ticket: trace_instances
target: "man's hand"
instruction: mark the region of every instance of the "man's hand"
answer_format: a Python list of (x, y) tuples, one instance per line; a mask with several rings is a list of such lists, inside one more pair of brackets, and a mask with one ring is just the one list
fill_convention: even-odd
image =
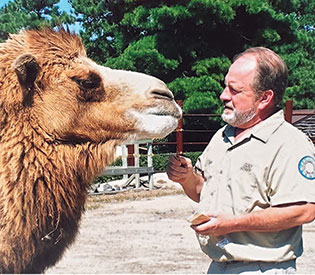
[(298, 202), (293, 204), (285, 204), (276, 206), (239, 215), (231, 215), (219, 213), (206, 213), (211, 219), (210, 221), (196, 226), (191, 226), (198, 234), (207, 235), (219, 236), (235, 232), (247, 231), (264, 232), (277, 232), (312, 222), (315, 218), (315, 203)]
[(182, 156), (177, 156), (173, 155), (169, 157), (169, 162), (166, 168), (166, 172), (169, 178), (170, 179), (181, 184), (186, 194), (194, 201), (198, 202), (200, 198), (200, 194), (204, 181), (203, 177), (195, 173), (190, 159)]
[(199, 225), (191, 225), (191, 229), (192, 227), (196, 232), (197, 233), (203, 235), (208, 235), (219, 236), (231, 233), (236, 228), (233, 228), (234, 223), (233, 221), (235, 217), (235, 216), (231, 215), (221, 214), (211, 214), (211, 218), (210, 221), (203, 223)]
[(183, 184), (187, 179), (193, 172), (193, 168), (191, 160), (187, 158), (180, 156), (171, 155), (169, 158), (169, 162), (166, 168), (166, 172), (169, 178), (170, 179), (181, 184)]

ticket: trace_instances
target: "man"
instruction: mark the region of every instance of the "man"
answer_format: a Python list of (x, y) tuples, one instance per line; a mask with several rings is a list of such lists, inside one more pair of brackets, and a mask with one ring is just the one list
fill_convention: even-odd
[(188, 158), (177, 156), (170, 157), (167, 172), (170, 179), (181, 184), (186, 194), (198, 203), (197, 212), (203, 212), (210, 217), (210, 221), (191, 226), (196, 232), (202, 250), (213, 260), (207, 273), (236, 273), (249, 272), (294, 273), (296, 269), (295, 261), (302, 253), (302, 224), (312, 222), (315, 218), (315, 171), (314, 146), (305, 135), (284, 120), (282, 111), (277, 110), (277, 105), (282, 99), (287, 83), (287, 67), (279, 56), (269, 49), (257, 47), (246, 50), (235, 58), (225, 78), (225, 88), (220, 97), (224, 105), (222, 119), (229, 124), (216, 133), (194, 167)]

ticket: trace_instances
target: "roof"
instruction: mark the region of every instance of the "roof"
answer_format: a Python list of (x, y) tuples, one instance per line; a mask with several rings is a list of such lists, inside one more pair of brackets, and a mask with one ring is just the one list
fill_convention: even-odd
[(294, 110), (292, 114), (292, 124), (296, 127), (302, 131), (307, 135), (313, 140), (314, 143), (315, 139), (315, 109), (309, 109), (307, 110)]

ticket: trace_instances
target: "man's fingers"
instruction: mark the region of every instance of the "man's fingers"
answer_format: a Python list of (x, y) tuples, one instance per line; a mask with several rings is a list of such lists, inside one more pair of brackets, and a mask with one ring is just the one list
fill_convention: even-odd
[(187, 178), (187, 177), (192, 171), (192, 167), (190, 159), (177, 155), (172, 155), (169, 157), (169, 161), (166, 167), (166, 171), (169, 178), (174, 181), (180, 182)]
[(191, 228), (195, 230), (196, 233), (203, 235), (212, 235), (217, 236), (221, 235), (220, 232), (219, 226), (218, 219), (214, 217), (211, 217), (210, 221), (206, 222), (202, 224), (196, 225), (191, 225)]
[(169, 157), (169, 162), (173, 164), (174, 165), (180, 166), (181, 164), (181, 162), (178, 156), (173, 155)]
[(175, 165), (170, 163), (169, 166), (170, 169), (173, 170), (174, 170), (180, 173), (184, 173), (186, 172), (186, 168), (182, 166)]
[(183, 167), (191, 167), (192, 165), (191, 160), (188, 158), (178, 155), (171, 157), (170, 160), (171, 162), (175, 164)]
[(176, 182), (178, 182), (182, 180), (184, 177), (185, 179), (185, 175), (183, 173), (179, 173), (173, 170), (169, 170), (168, 172), (167, 170), (167, 174), (169, 178), (170, 179)]
[(182, 167), (171, 165), (170, 165), (167, 170), (167, 172), (169, 175), (173, 175), (177, 177), (184, 177), (182, 176), (186, 174), (186, 169)]

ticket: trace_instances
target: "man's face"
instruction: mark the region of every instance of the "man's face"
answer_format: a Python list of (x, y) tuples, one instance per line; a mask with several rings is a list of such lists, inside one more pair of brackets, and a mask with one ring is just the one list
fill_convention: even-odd
[(256, 99), (252, 85), (254, 78), (256, 63), (256, 61), (254, 57), (250, 55), (246, 55), (236, 60), (231, 66), (225, 78), (225, 88), (220, 96), (220, 100), (222, 100), (225, 108), (222, 114), (222, 119), (229, 124), (235, 127), (246, 129), (254, 125), (257, 120), (257, 108), (259, 103)]

